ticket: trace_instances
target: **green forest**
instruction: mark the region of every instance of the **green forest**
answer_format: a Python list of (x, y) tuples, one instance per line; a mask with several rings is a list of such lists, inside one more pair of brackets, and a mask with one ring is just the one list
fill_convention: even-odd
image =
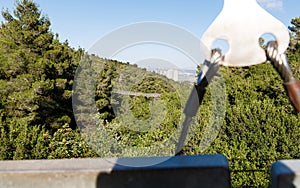
[[(49, 159), (97, 157), (119, 156), (122, 145), (137, 148), (153, 146), (157, 143), (170, 144), (170, 149), (173, 141), (165, 142), (175, 131), (180, 125), (182, 117), (182, 104), (187, 100), (179, 94), (189, 95), (191, 85), (185, 83), (178, 83), (167, 78), (130, 64), (102, 58), (88, 53), (83, 49), (77, 49), (70, 47), (67, 41), (61, 42), (58, 35), (51, 30), (51, 23), (48, 17), (44, 15), (36, 4), (30, 0), (20, 0), (14, 10), (2, 10), (2, 16), (5, 21), (0, 25), (0, 160)], [(222, 154), (226, 156), (229, 162), (233, 187), (268, 187), (270, 178), (270, 168), (272, 163), (281, 159), (300, 159), (300, 115), (293, 107), (285, 91), (283, 82), (271, 63), (267, 62), (256, 66), (234, 68), (230, 67), (221, 67), (219, 73), (224, 80), (226, 88), (225, 113), (218, 135), (207, 149), (201, 148), (204, 128), (210, 124), (208, 120), (213, 114), (212, 88), (208, 89), (192, 129), (193, 133), (183, 150), (183, 155), (210, 154)], [(300, 79), (300, 17), (292, 18), (289, 28), (291, 37), (290, 46), (286, 53), (292, 70), (296, 78)], [(91, 135), (78, 127), (77, 123), (87, 123), (87, 118), (75, 115), (90, 111), (84, 103), (90, 100), (83, 97), (89, 88), (81, 89), (89, 85), (93, 85), (95, 89), (92, 94), (96, 110), (95, 117), (99, 123), (90, 129), (96, 134)], [(116, 90), (129, 90), (134, 92), (151, 93), (156, 93), (160, 95), (159, 100), (145, 96), (120, 96), (112, 91)], [(135, 156), (154, 155), (162, 148), (158, 144), (153, 151), (126, 150), (121, 152), (121, 156)], [(117, 143), (106, 143), (105, 137), (97, 135), (99, 129), (104, 129)], [(77, 79), (92, 75), (96, 83), (87, 83), (91, 80), (80, 82), (74, 80), (75, 74), (79, 75)], [(104, 143), (99, 147), (95, 147), (95, 143)], [(75, 100), (78, 104), (75, 108), (72, 104)], [(136, 80), (140, 75), (144, 75), (143, 79)], [(162, 115), (166, 118), (161, 119), (156, 114)]]

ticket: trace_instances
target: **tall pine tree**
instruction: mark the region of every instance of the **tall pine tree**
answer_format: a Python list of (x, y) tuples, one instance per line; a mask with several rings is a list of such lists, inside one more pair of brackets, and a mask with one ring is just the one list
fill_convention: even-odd
[(71, 126), (75, 127), (72, 114), (71, 98), (73, 77), (82, 53), (82, 50), (75, 51), (69, 47), (67, 42), (61, 44), (50, 30), (50, 22), (48, 18), (42, 15), (36, 4), (29, 0), (20, 0), (17, 4), (12, 15), (8, 10), (2, 12), (5, 22), (1, 24), (0, 31), (0, 80), (1, 114), (3, 122), (8, 123), (15, 119), (19, 121), (23, 120), (30, 125), (44, 125), (51, 129), (56, 129), (65, 124), (72, 124)]

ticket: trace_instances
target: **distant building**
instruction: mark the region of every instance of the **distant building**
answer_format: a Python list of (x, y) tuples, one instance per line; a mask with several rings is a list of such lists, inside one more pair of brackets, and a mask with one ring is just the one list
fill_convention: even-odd
[(191, 70), (183, 70), (167, 69), (157, 69), (153, 71), (156, 73), (165, 76), (168, 78), (173, 80), (176, 81), (185, 82), (183, 81), (191, 82), (191, 83), (195, 82), (196, 78), (195, 77), (195, 72)]
[(171, 69), (167, 70), (167, 76), (166, 74), (167, 78), (172, 79), (175, 81), (178, 81), (178, 71), (176, 70)]

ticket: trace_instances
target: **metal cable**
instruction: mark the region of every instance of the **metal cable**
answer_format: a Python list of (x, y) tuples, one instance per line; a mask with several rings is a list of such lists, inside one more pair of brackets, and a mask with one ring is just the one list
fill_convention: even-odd
[(268, 60), (272, 62), (273, 64), (273, 65), (279, 73), (281, 77), (284, 81), (286, 83), (293, 81), (295, 79), (289, 65), (285, 54), (280, 54), (278, 53), (278, 49), (276, 41), (271, 41), (267, 44), (266, 53)]
[(211, 55), (210, 60), (205, 60), (203, 64), (201, 72), (198, 74), (197, 79), (196, 85), (198, 85), (206, 78), (206, 79), (209, 83), (215, 75), (215, 74), (217, 70), (215, 69), (218, 69), (223, 56), (222, 57), (221, 49), (220, 49), (216, 48), (218, 49), (214, 49), (211, 51)]
[(270, 60), (283, 80), (284, 80), (284, 86), (290, 100), (297, 111), (300, 112), (300, 84), (298, 80), (294, 77), (289, 65), (285, 54), (279, 54), (278, 49), (277, 43), (274, 41), (270, 41), (272, 42), (269, 42), (266, 49), (266, 53), (268, 60)]
[(193, 117), (196, 115), (200, 105), (201, 105), (204, 95), (206, 91), (206, 88), (216, 74), (219, 68), (221, 60), (222, 60), (222, 54), (220, 49), (213, 49), (211, 53), (211, 57), (209, 61), (207, 60), (204, 61), (201, 72), (198, 75), (198, 77), (197, 82), (190, 95), (185, 108), (184, 113), (186, 117), (182, 127), (181, 134), (178, 142), (176, 148), (175, 154), (177, 155), (181, 155), (184, 144), (188, 131), (188, 129)]

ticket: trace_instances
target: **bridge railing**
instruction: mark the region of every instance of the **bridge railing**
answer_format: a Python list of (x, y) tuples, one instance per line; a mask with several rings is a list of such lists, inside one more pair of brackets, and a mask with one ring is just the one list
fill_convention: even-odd
[[(228, 163), (227, 159), (221, 155), (198, 155), (200, 156), (170, 157), (152, 157), (130, 158), (94, 159), (74, 159), (52, 160), (5, 161), (0, 161), (0, 187), (11, 188), (33, 188), (37, 187), (58, 188), (62, 187), (65, 188), (118, 188), (122, 187), (127, 188), (164, 188), (168, 187), (177, 188), (215, 187), (223, 188), (230, 187), (230, 179)], [(140, 164), (146, 161), (154, 161), (152, 160), (166, 161), (152, 166), (131, 167), (118, 165), (121, 164)]]

